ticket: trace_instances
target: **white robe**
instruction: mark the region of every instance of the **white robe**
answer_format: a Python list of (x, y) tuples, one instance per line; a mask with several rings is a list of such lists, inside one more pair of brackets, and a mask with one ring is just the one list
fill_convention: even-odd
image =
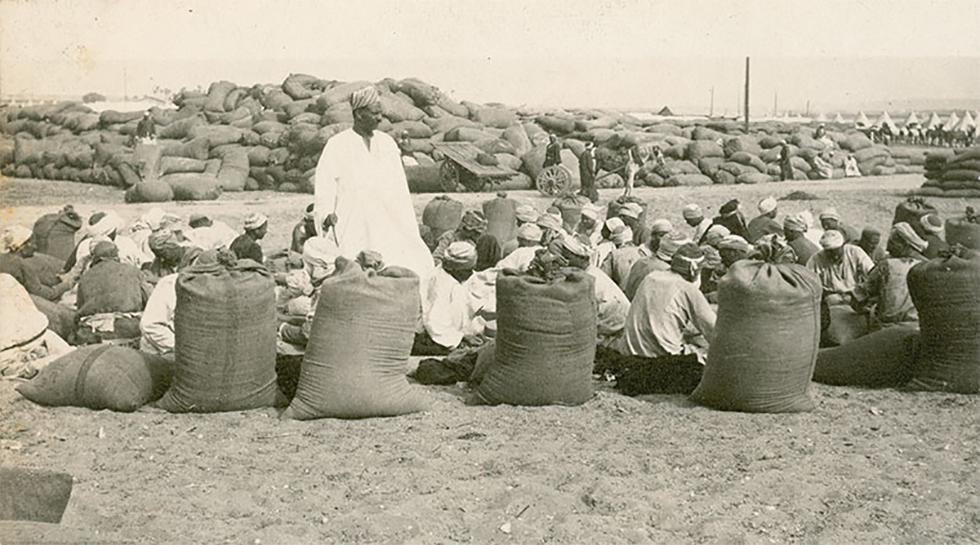
[(318, 163), (315, 176), (315, 221), (319, 234), (332, 238), (332, 234), (321, 232), (324, 218), (331, 213), (337, 214), (338, 222), (334, 228), (341, 255), (353, 260), (360, 251), (371, 250), (379, 252), (387, 265), (401, 266), (416, 272), (424, 282), (434, 268), (433, 258), (419, 234), (416, 218), (398, 148), (394, 140), (386, 134), (375, 131), (370, 140), (370, 150), (361, 135), (349, 129), (332, 137), (325, 146)]
[(435, 269), (423, 289), (424, 297), (422, 301), (422, 319), (424, 328), (435, 343), (448, 348), (454, 348), (461, 342), (464, 336), (480, 334), (484, 331), (485, 321), (476, 315), (481, 309), (481, 301), (471, 293), (468, 283), (461, 283), (446, 272), (441, 267)]

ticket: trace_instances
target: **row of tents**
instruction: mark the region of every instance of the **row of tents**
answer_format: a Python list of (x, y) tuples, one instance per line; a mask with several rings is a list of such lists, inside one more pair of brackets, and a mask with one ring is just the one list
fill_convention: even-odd
[[(901, 128), (919, 128), (927, 130), (941, 128), (948, 132), (960, 132), (967, 133), (970, 129), (977, 128), (977, 123), (980, 118), (980, 111), (972, 113), (966, 110), (961, 118), (956, 112), (952, 112), (945, 121), (937, 113), (933, 112), (924, 123), (915, 112), (910, 112)], [(853, 123), (856, 128), (861, 129), (888, 127), (892, 133), (898, 133), (900, 126), (894, 122), (889, 113), (885, 110), (873, 124), (864, 112), (859, 112)], [(848, 124), (839, 112), (831, 121), (823, 113), (817, 117), (816, 121), (823, 123)]]

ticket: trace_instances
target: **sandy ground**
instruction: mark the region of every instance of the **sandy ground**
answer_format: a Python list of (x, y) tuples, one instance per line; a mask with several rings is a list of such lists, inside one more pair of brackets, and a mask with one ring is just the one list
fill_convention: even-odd
[[(429, 412), (395, 418), (352, 421), (280, 422), (274, 409), (207, 415), (172, 415), (149, 408), (130, 415), (74, 408), (46, 409), (20, 398), (9, 381), (0, 383), (0, 460), (2, 464), (67, 471), (75, 476), (75, 488), (61, 526), (0, 522), (0, 542), (235, 543), (247, 544), (366, 543), (866, 543), (871, 544), (980, 543), (980, 397), (812, 385), (815, 412), (789, 415), (755, 415), (718, 412), (691, 405), (683, 396), (624, 397), (597, 382), (597, 396), (581, 407), (514, 408), (466, 406), (463, 387), (426, 388), (435, 402)], [(903, 193), (921, 184), (921, 176), (841, 182), (772, 184), (764, 186), (639, 190), (657, 215), (680, 222), (680, 205), (693, 199), (714, 210), (732, 194), (746, 203), (804, 188), (823, 200), (781, 203), (783, 212), (834, 205), (855, 224), (885, 228)], [(131, 220), (147, 205), (123, 205), (120, 192), (76, 184), (6, 180), (0, 184), (0, 224), (31, 223), (37, 215), (73, 201), (83, 213), (111, 206)], [(235, 226), (248, 210), (262, 210), (272, 218), (267, 251), (284, 245), (291, 226), (310, 197), (254, 194), (227, 195), (219, 202), (176, 206), (178, 212), (207, 211)], [(946, 214), (980, 202), (931, 199)], [(547, 200), (529, 192), (512, 196), (543, 206)], [(464, 195), (468, 205), (488, 196)], [(415, 196), (419, 209), (430, 197)]]

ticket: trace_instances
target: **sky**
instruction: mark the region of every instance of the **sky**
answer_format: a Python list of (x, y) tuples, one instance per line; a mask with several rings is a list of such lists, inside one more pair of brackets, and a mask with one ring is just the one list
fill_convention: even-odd
[(327, 79), (350, 80), (416, 76), (431, 82), (460, 99), (511, 104), (647, 109), (670, 105), (674, 110), (707, 112), (713, 87), (715, 113), (735, 114), (742, 92), (745, 56), (751, 56), (751, 105), (752, 112), (790, 109), (826, 112), (860, 105), (912, 99), (980, 100), (980, 8), (978, 0), (908, 1), (853, 0), (785, 1), (536, 0), (293, 1), (0, 0), (0, 94), (81, 94), (92, 90), (110, 95), (144, 94), (159, 86), (176, 90), (228, 79), (242, 85), (280, 81), (291, 72), (310, 73)]

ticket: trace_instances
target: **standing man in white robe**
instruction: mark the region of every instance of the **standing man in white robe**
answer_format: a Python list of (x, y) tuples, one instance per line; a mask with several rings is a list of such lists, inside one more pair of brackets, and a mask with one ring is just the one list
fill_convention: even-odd
[(339, 133), (328, 141), (320, 157), (315, 174), (315, 221), (319, 236), (335, 238), (341, 255), (353, 259), (362, 251), (370, 250), (381, 253), (386, 264), (404, 267), (412, 270), (424, 280), (434, 268), (433, 259), (420, 235), (397, 144), (390, 136), (375, 130), (382, 119), (382, 109), (378, 90), (370, 86), (353, 93), (350, 100), (354, 119), (354, 127)]

